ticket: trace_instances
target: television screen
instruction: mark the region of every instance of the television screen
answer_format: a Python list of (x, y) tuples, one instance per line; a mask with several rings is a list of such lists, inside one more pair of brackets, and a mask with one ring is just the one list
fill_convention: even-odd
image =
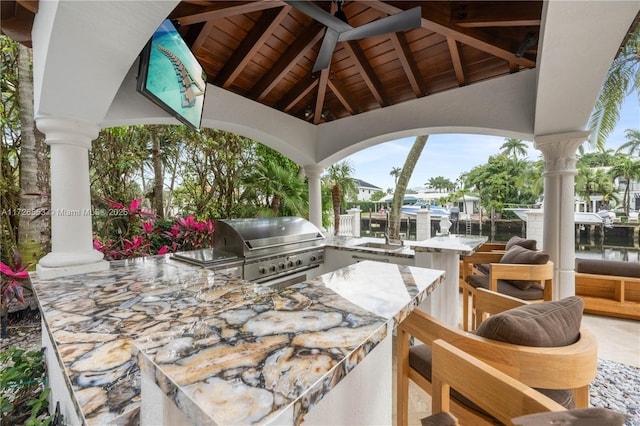
[(137, 90), (152, 100), (185, 124), (195, 129), (200, 127), (206, 87), (207, 75), (171, 21), (167, 18), (156, 31), (140, 55), (140, 65), (137, 84)]

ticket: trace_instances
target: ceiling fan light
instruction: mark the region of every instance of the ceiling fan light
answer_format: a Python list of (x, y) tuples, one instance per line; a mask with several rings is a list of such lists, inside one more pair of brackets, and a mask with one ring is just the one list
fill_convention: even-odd
[(334, 15), (335, 17), (348, 24), (347, 18), (344, 12), (341, 9), (337, 11), (336, 12)]
[(343, 0), (336, 0), (335, 2), (337, 6), (337, 10), (333, 16), (348, 24), (347, 18), (346, 15), (342, 9), (344, 2)]

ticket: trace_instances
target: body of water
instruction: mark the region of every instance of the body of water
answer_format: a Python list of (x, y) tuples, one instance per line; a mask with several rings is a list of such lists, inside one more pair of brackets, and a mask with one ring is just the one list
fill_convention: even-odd
[[(634, 239), (634, 227), (621, 227), (605, 228), (603, 235), (600, 228), (595, 227), (581, 231), (576, 227), (576, 257), (636, 262), (640, 262), (640, 247), (637, 232)], [(505, 242), (515, 235), (526, 237), (526, 225), (520, 220), (502, 220), (495, 223), (493, 231), (490, 222), (484, 222), (481, 230), (477, 221), (472, 222), (471, 235), (486, 235), (490, 242)], [(361, 231), (363, 236), (381, 237), (383, 231), (386, 227), (386, 219), (370, 220), (364, 217), (361, 223)], [(405, 233), (407, 240), (415, 240), (415, 220), (403, 220), (401, 228), (401, 232)], [(466, 234), (466, 223), (462, 221), (453, 225), (451, 229), (452, 233)], [(432, 236), (439, 230), (437, 221), (432, 221)]]

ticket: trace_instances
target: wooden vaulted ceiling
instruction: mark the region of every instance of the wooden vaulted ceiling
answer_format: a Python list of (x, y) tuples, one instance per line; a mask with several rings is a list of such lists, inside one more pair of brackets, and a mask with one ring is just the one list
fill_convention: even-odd
[[(281, 1), (213, 1), (187, 0), (180, 3), (168, 17), (180, 24), (180, 31), (208, 73), (210, 83), (310, 122), (317, 123), (335, 120), (525, 69), (535, 67), (543, 2), (501, 1), (344, 1), (343, 9), (351, 26), (356, 27), (419, 5), (422, 12), (421, 27), (410, 31), (338, 43), (329, 68), (312, 74), (312, 69), (325, 33), (325, 26)], [(338, 9), (334, 1), (315, 1), (314, 4), (332, 14)]]
[[(343, 10), (350, 25), (356, 27), (417, 6), (421, 7), (421, 27), (416, 29), (353, 41), (338, 42), (329, 68), (312, 74), (312, 69), (325, 33), (325, 26), (280, 0), (238, 1), (185, 0), (179, 3), (168, 17), (179, 24), (179, 30), (208, 74), (209, 83), (315, 124), (331, 121), (535, 67), (543, 1), (344, 1)], [(38, 1), (2, 1), (2, 31), (18, 41), (30, 44), (30, 31)], [(315, 5), (332, 14), (337, 10), (336, 2), (330, 1), (313, 1)]]

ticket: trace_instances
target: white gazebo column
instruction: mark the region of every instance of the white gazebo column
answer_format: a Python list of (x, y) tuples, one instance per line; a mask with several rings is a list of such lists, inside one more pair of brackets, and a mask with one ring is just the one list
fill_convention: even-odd
[(323, 171), (323, 168), (317, 165), (308, 165), (303, 168), (308, 179), (309, 185), (309, 221), (318, 227), (318, 228), (323, 229), (322, 224), (322, 205), (321, 182), (321, 175)]
[(554, 284), (553, 299), (557, 300), (569, 296), (575, 295), (575, 282), (574, 267), (575, 261), (574, 178), (577, 173), (575, 153), (578, 147), (586, 140), (590, 133), (585, 131), (571, 132), (539, 136), (535, 138), (534, 146), (544, 154), (544, 191), (543, 248), (549, 255), (554, 264)]
[(91, 147), (91, 141), (97, 137), (99, 130), (98, 126), (72, 119), (66, 118), (41, 117), (36, 119), (38, 128), (46, 135), (46, 142), (50, 147), (51, 181), (50, 207), (52, 251), (42, 258), (37, 265), (37, 272), (40, 279), (50, 279), (56, 277), (103, 270), (109, 268), (109, 263), (103, 260), (103, 254), (93, 248), (88, 152)]

